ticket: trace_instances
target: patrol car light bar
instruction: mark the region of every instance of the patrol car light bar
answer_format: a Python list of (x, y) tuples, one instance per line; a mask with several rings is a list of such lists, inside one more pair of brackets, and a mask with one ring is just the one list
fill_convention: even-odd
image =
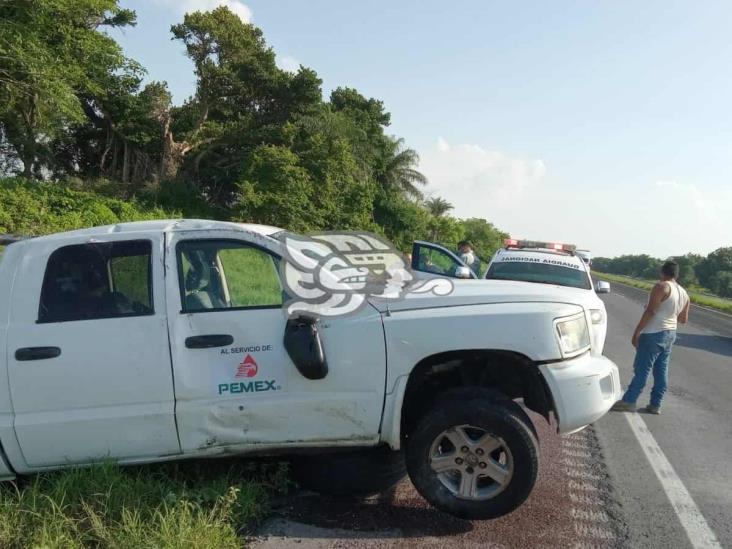
[(576, 252), (576, 245), (569, 244), (555, 243), (537, 241), (510, 239), (505, 239), (504, 244), (506, 248), (534, 248), (547, 249), (572, 253)]

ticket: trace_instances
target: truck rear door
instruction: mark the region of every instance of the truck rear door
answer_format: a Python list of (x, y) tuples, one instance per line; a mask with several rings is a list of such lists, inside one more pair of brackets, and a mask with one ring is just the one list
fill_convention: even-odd
[(28, 468), (88, 462), (105, 459), (133, 461), (180, 453), (174, 417), (174, 397), (167, 331), (163, 261), (163, 235), (146, 235), (132, 240), (125, 234), (109, 234), (100, 239), (76, 237), (60, 246), (52, 240), (39, 241), (28, 247), (18, 266), (11, 301), (7, 341), (10, 391), (15, 415), (14, 428), (23, 458)]

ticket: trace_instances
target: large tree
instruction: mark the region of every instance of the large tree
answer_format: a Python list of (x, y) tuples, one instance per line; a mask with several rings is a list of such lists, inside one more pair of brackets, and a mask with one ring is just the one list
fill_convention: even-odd
[(125, 55), (104, 28), (135, 24), (134, 13), (120, 8), (115, 0), (0, 0), (0, 171), (21, 170), (28, 176), (59, 179), (72, 178), (76, 184), (124, 197), (140, 195), (193, 215), (209, 215), (265, 222), (293, 229), (369, 229), (383, 232), (406, 248), (412, 241), (431, 234), (451, 243), (464, 233), (460, 221), (445, 215), (447, 205), (431, 204), (436, 215), (431, 215), (421, 200), (426, 178), (418, 170), (418, 155), (402, 141), (386, 133), (391, 117), (380, 100), (366, 97), (353, 88), (336, 88), (324, 102), (319, 75), (304, 66), (292, 73), (278, 69), (273, 51), (266, 43), (260, 29), (243, 22), (225, 7), (187, 14), (171, 31), (174, 40), (180, 41), (192, 63), (196, 81), (195, 92), (182, 104), (174, 105), (166, 83), (153, 81), (143, 86), (144, 69)]
[(504, 239), (509, 238), (508, 234), (496, 228), (493, 224), (482, 218), (469, 218), (461, 221), (464, 231), (464, 238), (472, 244), (477, 254), (485, 260), (489, 260), (496, 251), (503, 246)]
[(732, 247), (722, 247), (711, 253), (697, 264), (695, 271), (700, 283), (704, 286), (715, 291), (719, 285), (719, 273), (728, 272), (732, 273)]
[(161, 126), (163, 145), (160, 173), (164, 179), (175, 179), (188, 159), (192, 173), (209, 182), (208, 195), (218, 195), (222, 204), (228, 200), (239, 170), (246, 165), (246, 159), (260, 143), (283, 144), (283, 127), (289, 120), (313, 111), (321, 102), (321, 82), (313, 71), (302, 67), (294, 74), (279, 69), (276, 64), (274, 51), (268, 47), (260, 29), (243, 22), (227, 8), (221, 7), (209, 12), (196, 12), (185, 15), (183, 22), (171, 28), (174, 38), (181, 41), (194, 65), (197, 82), (195, 95), (179, 108), (161, 103), (158, 115)]
[(110, 75), (120, 76), (138, 69), (129, 63), (114, 40), (100, 30), (106, 27), (120, 27), (135, 24), (134, 12), (119, 7), (116, 0), (6, 0), (0, 4), (0, 123), (4, 139), (13, 146), (22, 164), (22, 171), (25, 176), (40, 175), (43, 169), (53, 164), (50, 152), (51, 142), (70, 125), (84, 121), (84, 97), (104, 94)]
[(428, 180), (417, 168), (419, 164), (419, 156), (416, 151), (405, 146), (403, 139), (391, 139), (385, 153), (383, 169), (377, 176), (377, 180), (385, 191), (397, 191), (416, 199), (421, 199), (423, 195), (421, 188), (427, 184)]
[(442, 217), (450, 211), (454, 209), (454, 205), (445, 199), (440, 197), (432, 197), (427, 200), (424, 203), (425, 208), (435, 217)]

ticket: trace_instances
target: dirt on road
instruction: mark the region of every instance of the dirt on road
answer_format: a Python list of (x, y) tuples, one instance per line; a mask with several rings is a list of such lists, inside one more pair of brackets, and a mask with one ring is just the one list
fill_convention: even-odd
[(469, 521), (457, 519), (433, 509), (416, 491), (407, 478), (389, 492), (363, 499), (326, 497), (309, 492), (298, 492), (278, 502), (274, 514), (250, 540), (250, 546), (259, 549), (287, 547), (310, 548), (419, 547), (550, 548), (587, 547), (608, 548), (623, 547), (627, 538), (620, 507), (615, 501), (599, 445), (592, 428), (567, 437), (558, 437), (555, 427), (537, 416), (532, 416), (540, 436), (541, 448), (541, 464), (538, 481), (528, 501), (510, 515), (491, 521)]

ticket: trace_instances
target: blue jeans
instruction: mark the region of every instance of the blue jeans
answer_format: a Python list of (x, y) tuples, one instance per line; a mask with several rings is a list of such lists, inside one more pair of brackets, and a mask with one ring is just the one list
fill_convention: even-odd
[(660, 406), (667, 389), (668, 375), (668, 368), (672, 347), (676, 339), (676, 330), (671, 330), (652, 333), (644, 333), (639, 336), (637, 350), (634, 362), (634, 376), (623, 398), (625, 402), (635, 404), (644, 388), (650, 372), (653, 371), (654, 383), (652, 390), (650, 402), (652, 406)]

